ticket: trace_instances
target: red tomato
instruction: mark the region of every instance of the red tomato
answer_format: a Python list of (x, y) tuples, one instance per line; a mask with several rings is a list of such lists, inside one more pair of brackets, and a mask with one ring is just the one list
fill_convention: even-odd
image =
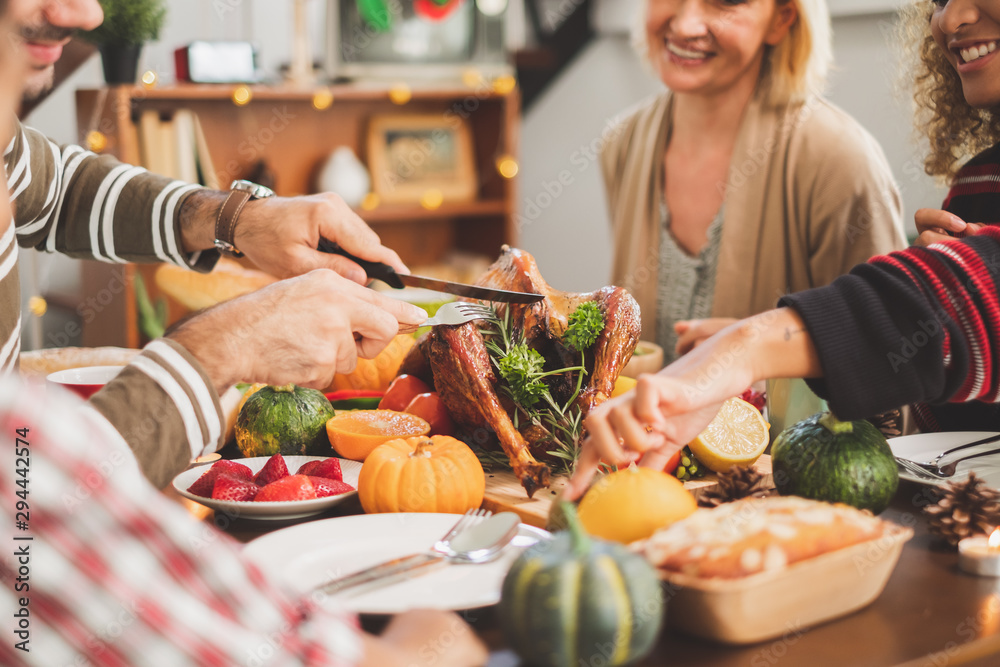
[(669, 474), (673, 474), (680, 462), (682, 456), (683, 448), (676, 451), (668, 460), (664, 467), (663, 471)]
[(386, 409), (401, 412), (405, 411), (406, 407), (416, 395), (432, 391), (430, 387), (416, 376), (404, 374), (397, 377), (391, 382), (378, 406), (379, 409)]
[(427, 392), (415, 396), (407, 406), (404, 411), (422, 418), (431, 425), (430, 435), (453, 435), (455, 428), (450, 415), (439, 396), (436, 392)]

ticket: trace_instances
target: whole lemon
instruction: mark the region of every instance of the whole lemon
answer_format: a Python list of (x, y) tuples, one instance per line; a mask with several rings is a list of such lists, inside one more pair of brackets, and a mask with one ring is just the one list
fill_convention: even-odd
[(637, 383), (637, 380), (629, 377), (619, 376), (615, 382), (611, 397), (616, 397), (629, 391), (635, 387)]
[(611, 473), (598, 480), (585, 494), (578, 507), (578, 516), (584, 528), (592, 535), (605, 539), (628, 543), (648, 537), (658, 530), (693, 513), (697, 507), (695, 499), (676, 478), (659, 470), (632, 466), (627, 469)]

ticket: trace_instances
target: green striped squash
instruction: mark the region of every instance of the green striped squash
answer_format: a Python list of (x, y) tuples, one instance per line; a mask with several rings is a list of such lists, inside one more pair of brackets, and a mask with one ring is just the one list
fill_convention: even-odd
[(327, 456), (332, 454), (326, 430), (326, 421), (335, 414), (332, 405), (322, 392), (290, 384), (283, 386), (265, 386), (250, 396), (246, 401), (238, 414), (235, 429), (237, 444), (244, 457), (271, 456), (279, 452), (282, 456), (296, 455), (314, 455)]
[(563, 503), (569, 530), (557, 533), (552, 540), (534, 545), (517, 559), (504, 580), (499, 611), (504, 634), (508, 642), (527, 664), (542, 667), (575, 667), (598, 664), (612, 666), (629, 664), (645, 656), (654, 645), (662, 625), (664, 602), (661, 586), (652, 566), (642, 557), (629, 551), (620, 544), (593, 539), (584, 532), (570, 503)]

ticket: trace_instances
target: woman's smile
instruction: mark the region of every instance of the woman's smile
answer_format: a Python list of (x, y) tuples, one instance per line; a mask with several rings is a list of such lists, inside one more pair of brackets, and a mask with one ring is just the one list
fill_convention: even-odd
[(714, 52), (695, 48), (690, 44), (685, 44), (683, 47), (680, 42), (672, 40), (669, 38), (664, 38), (664, 45), (670, 59), (673, 63), (685, 66), (696, 66), (704, 63), (711, 58), (715, 56)]

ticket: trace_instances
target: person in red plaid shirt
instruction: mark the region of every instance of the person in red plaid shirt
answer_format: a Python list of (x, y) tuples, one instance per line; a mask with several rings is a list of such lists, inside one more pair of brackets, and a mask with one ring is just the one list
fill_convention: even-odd
[[(455, 614), (425, 610), (398, 615), (379, 638), (361, 633), (354, 617), (315, 597), (299, 599), (270, 582), (268, 575), (243, 559), (232, 538), (193, 518), (184, 508), (160, 494), (134, 468), (127, 444), (96, 413), (68, 394), (46, 395), (41, 387), (23, 386), (12, 376), (0, 379), (0, 432), (10, 458), (0, 479), (0, 517), (6, 537), (0, 567), (0, 598), (5, 636), (0, 645), (0, 665), (78, 666), (230, 666), (405, 666), (468, 667), (485, 664), (488, 655), (469, 627)], [(19, 609), (26, 609), (29, 630), (22, 637), (9, 633)], [(15, 443), (20, 432), (27, 452), (15, 466)], [(23, 517), (15, 515), (20, 490), (30, 508)], [(23, 547), (24, 561), (15, 555)]]

